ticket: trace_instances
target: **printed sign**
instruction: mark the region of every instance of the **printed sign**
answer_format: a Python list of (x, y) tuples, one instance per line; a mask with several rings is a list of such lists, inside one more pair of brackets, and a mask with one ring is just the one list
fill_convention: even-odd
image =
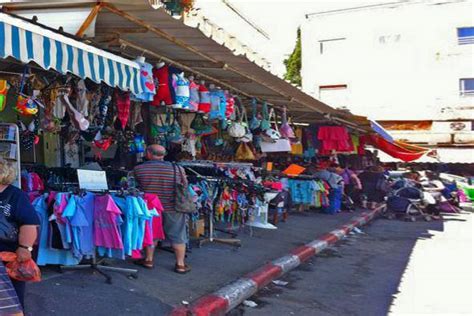
[(87, 170), (77, 169), (79, 185), (80, 189), (96, 191), (108, 190), (106, 175), (105, 171)]

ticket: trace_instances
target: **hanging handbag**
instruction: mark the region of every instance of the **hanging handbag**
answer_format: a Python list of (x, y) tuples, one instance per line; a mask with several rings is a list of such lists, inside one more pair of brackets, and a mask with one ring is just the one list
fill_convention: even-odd
[(256, 157), (253, 151), (248, 143), (242, 142), (241, 142), (238, 147), (235, 155), (235, 159), (238, 160), (256, 160)]
[[(262, 140), (266, 142), (277, 142), (280, 138), (281, 140), (281, 135), (279, 131), (277, 126), (276, 117), (273, 109), (271, 109), (270, 112), (269, 117), (270, 127), (263, 131), (262, 136)], [(271, 118), (274, 117), (274, 128), (271, 128)]]
[[(175, 211), (181, 213), (186, 213), (190, 214), (196, 212), (196, 207), (188, 187), (184, 182), (184, 175), (180, 166), (173, 164), (174, 179), (175, 187)], [(177, 173), (179, 172), (180, 181), (177, 181)]]
[(285, 138), (281, 138), (281, 136), (278, 130), (275, 114), (273, 108), (270, 112), (269, 118), (274, 117), (274, 127), (268, 129), (262, 133), (262, 141), (260, 144), (260, 148), (262, 152), (291, 152), (291, 145), (289, 140)]
[(236, 97), (235, 99), (236, 103), (235, 109), (236, 113), (236, 121), (232, 122), (228, 128), (227, 130), (229, 135), (232, 137), (236, 138), (240, 138), (245, 136), (247, 132), (247, 128), (248, 124), (247, 121), (246, 112), (243, 106), (242, 105), (240, 98)]
[(290, 140), (290, 141), (293, 140), (294, 141), (296, 137), (294, 132), (287, 119), (287, 111), (286, 107), (284, 107), (282, 113), (282, 120), (281, 118), (282, 123), (279, 129), (281, 136)]
[(209, 136), (217, 133), (219, 131), (210, 124), (207, 124), (204, 119), (202, 114), (197, 114), (191, 124), (191, 127), (194, 131), (197, 136)]
[(255, 98), (253, 98), (252, 101), (252, 114), (251, 118), (249, 122), (249, 126), (250, 130), (255, 130), (260, 128), (261, 122), (257, 117), (257, 102)]
[(267, 104), (265, 101), (262, 106), (262, 112), (263, 118), (260, 124), (261, 130), (264, 131), (265, 131), (271, 128), (271, 115), (272, 115), (271, 111), (273, 111), (273, 108), (269, 113)]
[(14, 243), (18, 242), (18, 238), (19, 230), (18, 225), (8, 220), (5, 214), (12, 207), (10, 203), (11, 199), (11, 194), (8, 194), (6, 198), (0, 201), (0, 243)]
[(291, 154), (296, 155), (303, 155), (304, 150), (302, 142), (302, 136), (303, 132), (301, 128), (297, 128), (295, 131), (295, 140), (297, 141), (292, 144), (291, 145)]

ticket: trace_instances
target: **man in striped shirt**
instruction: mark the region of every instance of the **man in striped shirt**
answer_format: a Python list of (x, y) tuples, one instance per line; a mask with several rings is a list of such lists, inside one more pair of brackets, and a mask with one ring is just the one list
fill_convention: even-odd
[[(175, 272), (182, 274), (186, 273), (190, 271), (190, 267), (184, 263), (186, 249), (187, 237), (186, 224), (187, 226), (187, 214), (175, 212), (175, 204), (176, 182), (187, 184), (187, 180), (184, 172), (180, 166), (177, 166), (163, 160), (167, 150), (162, 146), (154, 144), (147, 147), (146, 156), (148, 161), (134, 168), (134, 176), (140, 188), (146, 193), (158, 194), (164, 209), (163, 216), (163, 226), (167, 242), (171, 242), (176, 258)], [(154, 247), (148, 247), (146, 250), (146, 258), (138, 263), (147, 268), (153, 268)]]

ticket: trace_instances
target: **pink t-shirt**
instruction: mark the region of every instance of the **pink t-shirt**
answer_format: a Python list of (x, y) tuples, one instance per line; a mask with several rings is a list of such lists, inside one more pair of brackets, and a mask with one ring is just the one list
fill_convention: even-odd
[(102, 196), (98, 195), (95, 197), (94, 208), (94, 229), (95, 245), (98, 246), (115, 249), (123, 249), (123, 244), (119, 230), (119, 227), (121, 211), (115, 203), (110, 195), (107, 194)]

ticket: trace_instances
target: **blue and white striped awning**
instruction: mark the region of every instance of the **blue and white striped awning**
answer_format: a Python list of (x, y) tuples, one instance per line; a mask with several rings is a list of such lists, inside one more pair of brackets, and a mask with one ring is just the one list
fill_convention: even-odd
[(125, 91), (130, 91), (134, 94), (139, 94), (143, 92), (140, 76), (140, 67), (137, 63), (54, 32), (34, 24), (4, 13), (0, 13), (0, 58), (6, 58), (10, 56), (22, 62), (26, 63), (33, 61), (45, 69), (53, 69), (63, 74), (71, 73), (84, 79), (88, 78), (97, 83), (103, 82), (112, 87), (117, 87)]

